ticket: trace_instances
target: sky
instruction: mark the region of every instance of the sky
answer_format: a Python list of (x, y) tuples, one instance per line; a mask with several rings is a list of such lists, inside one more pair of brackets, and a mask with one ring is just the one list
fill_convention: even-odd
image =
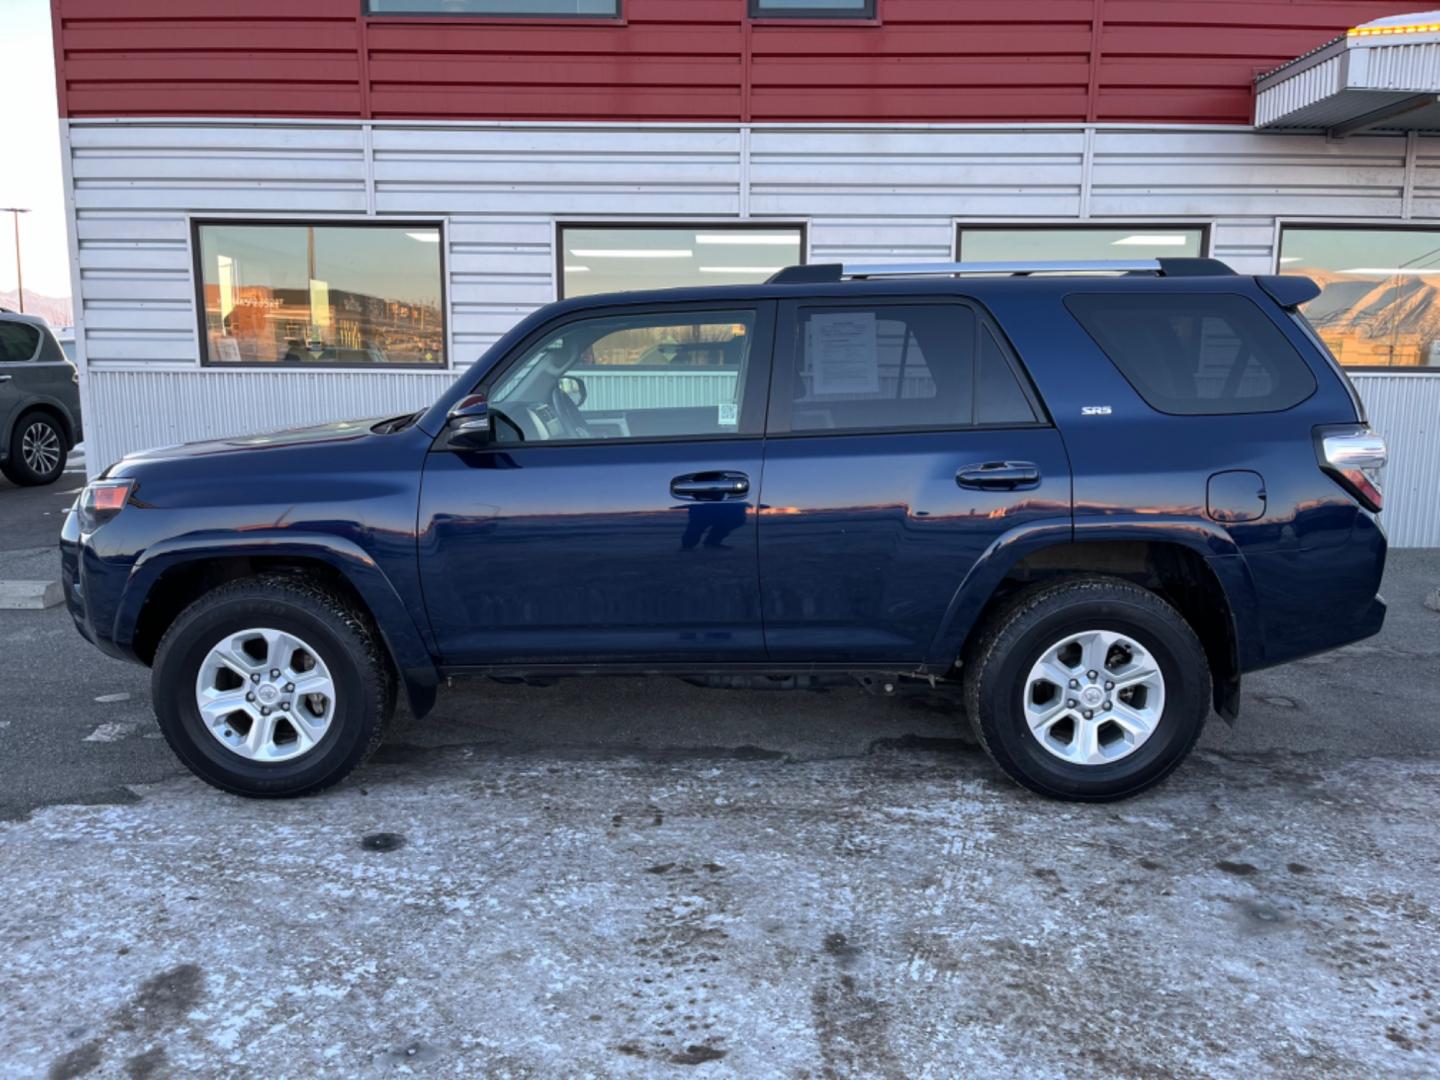
[[(56, 297), (69, 297), (71, 288), (64, 206), (49, 0), (0, 0), (0, 117), (5, 135), (4, 152), (0, 154), (0, 207), (30, 207), (31, 213), (19, 215), (25, 289)], [(0, 291), (13, 290), (16, 283), (12, 214), (0, 214)]]

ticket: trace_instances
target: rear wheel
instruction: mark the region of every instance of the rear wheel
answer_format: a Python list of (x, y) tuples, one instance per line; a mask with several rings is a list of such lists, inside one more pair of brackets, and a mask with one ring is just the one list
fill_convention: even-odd
[(1208, 716), (1211, 688), (1206, 652), (1188, 623), (1165, 599), (1120, 578), (1069, 578), (1025, 592), (996, 615), (967, 659), (965, 670), (966, 707), (980, 742), (999, 766), (1020, 784), (1047, 795), (1075, 800), (1107, 800), (1132, 796), (1165, 778), (1192, 749)]
[(177, 618), (158, 646), (151, 684), (157, 718), (172, 749), (197, 776), (222, 789), (247, 796), (282, 797), (312, 794), (342, 780), (378, 746), (395, 705), (395, 679), (370, 623), (336, 595), (298, 579), (273, 577), (235, 581), (200, 597)]
[(62, 474), (67, 460), (67, 440), (61, 425), (49, 413), (31, 412), (22, 416), (12, 430), (9, 458), (0, 469), (13, 483), (23, 486), (34, 486), (52, 483)]

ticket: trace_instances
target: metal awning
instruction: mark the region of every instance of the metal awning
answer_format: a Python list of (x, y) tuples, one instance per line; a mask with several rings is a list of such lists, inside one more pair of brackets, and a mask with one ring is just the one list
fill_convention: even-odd
[(1258, 78), (1254, 125), (1262, 130), (1322, 131), (1336, 138), (1363, 131), (1440, 131), (1440, 10), (1380, 18), (1351, 29), (1344, 35)]

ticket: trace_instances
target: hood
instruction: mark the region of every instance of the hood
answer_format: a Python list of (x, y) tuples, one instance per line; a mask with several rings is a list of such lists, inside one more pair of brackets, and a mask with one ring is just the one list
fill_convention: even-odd
[(342, 421), (281, 431), (157, 447), (129, 454), (107, 471), (107, 475), (125, 475), (128, 465), (220, 456), (256, 451), (290, 449), (308, 446), (358, 441), (372, 436), (372, 429), (380, 418)]

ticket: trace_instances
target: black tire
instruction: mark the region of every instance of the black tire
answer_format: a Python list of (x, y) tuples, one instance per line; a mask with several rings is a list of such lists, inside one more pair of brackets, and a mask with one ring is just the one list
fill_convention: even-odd
[[(69, 443), (62, 424), (47, 412), (33, 411), (21, 416), (12, 429), (8, 458), (0, 467), (6, 477), (18, 486), (38, 486), (53, 483), (62, 475), (68, 456)], [(47, 470), (33, 467), (26, 457), (26, 435), (53, 446), (57, 452), (53, 467)]]
[[(1197, 741), (1210, 711), (1211, 681), (1206, 652), (1191, 627), (1174, 607), (1152, 592), (1121, 579), (1105, 577), (1070, 577), (1024, 591), (990, 619), (964, 664), (965, 704), (977, 737), (991, 758), (1016, 782), (1049, 797), (1080, 801), (1105, 801), (1131, 797), (1161, 781), (1185, 758)], [(1126, 756), (1105, 764), (1080, 765), (1050, 754), (1030, 731), (1024, 713), (1026, 686), (1031, 669), (1046, 650), (1069, 634), (1093, 629), (1120, 631), (1151, 652), (1164, 679), (1164, 708), (1150, 736)]]
[[(152, 698), (162, 732), (181, 761), (201, 779), (225, 791), (249, 797), (282, 798), (314, 794), (342, 780), (369, 757), (380, 743), (395, 706), (396, 679), (377, 634), (366, 617), (331, 592), (300, 579), (282, 575), (236, 580), (201, 596), (179, 615), (159, 643), (152, 670)], [(210, 650), (226, 635), (259, 626), (297, 635), (313, 648), (329, 670), (335, 685), (334, 716), (316, 746), (300, 757), (284, 762), (255, 762), (230, 751), (202, 723), (195, 690), (200, 667)]]

